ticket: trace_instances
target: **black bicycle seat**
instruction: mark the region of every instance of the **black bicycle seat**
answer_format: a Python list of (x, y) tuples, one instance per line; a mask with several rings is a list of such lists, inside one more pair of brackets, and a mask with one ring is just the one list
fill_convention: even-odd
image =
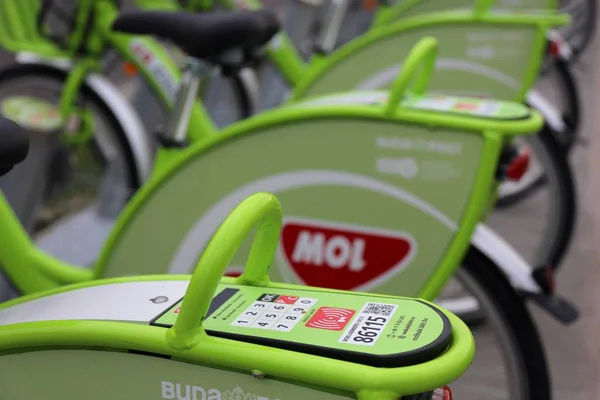
[(0, 176), (4, 175), (10, 171), (15, 165), (21, 162), (26, 158), (29, 148), (29, 139), (27, 133), (18, 124), (11, 120), (6, 118), (0, 117)]
[(196, 13), (190, 13), (162, 11), (141, 11), (122, 13), (113, 24), (113, 30), (125, 33), (143, 35), (154, 35), (171, 41), (178, 46), (191, 57), (213, 62), (226, 53), (233, 50), (241, 50), (245, 52), (252, 52), (263, 46), (276, 34), (280, 27), (275, 15), (266, 9), (258, 11)]

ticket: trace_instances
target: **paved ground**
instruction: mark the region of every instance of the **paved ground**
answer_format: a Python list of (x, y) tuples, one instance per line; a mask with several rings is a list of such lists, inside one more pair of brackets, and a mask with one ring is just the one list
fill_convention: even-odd
[[(559, 324), (535, 307), (531, 308), (544, 340), (552, 370), (555, 399), (576, 400), (591, 400), (600, 398), (600, 343), (598, 336), (600, 329), (600, 294), (596, 287), (600, 282), (600, 255), (597, 250), (600, 237), (600, 207), (597, 200), (600, 196), (600, 158), (592, 155), (600, 153), (600, 134), (596, 117), (596, 95), (600, 90), (600, 82), (597, 72), (597, 39), (580, 66), (576, 68), (586, 117), (581, 133), (590, 140), (588, 145), (579, 146), (571, 159), (576, 173), (580, 198), (578, 221), (576, 237), (559, 276), (558, 285), (559, 291), (577, 304), (581, 313), (581, 320), (572, 326), (566, 327)], [(77, 246), (73, 246), (74, 241), (65, 236), (44, 242), (44, 247), (70, 261), (87, 264), (94, 258), (95, 247), (108, 228), (99, 228), (84, 237), (90, 239), (90, 247), (82, 246), (82, 237), (77, 238)], [(519, 223), (505, 221), (503, 234), (511, 238), (510, 242), (524, 245), (523, 226), (535, 223), (536, 205), (532, 203), (511, 216)]]

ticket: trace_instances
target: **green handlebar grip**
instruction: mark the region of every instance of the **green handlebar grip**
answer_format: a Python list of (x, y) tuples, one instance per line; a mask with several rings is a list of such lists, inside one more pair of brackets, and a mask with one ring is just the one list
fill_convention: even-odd
[(178, 317), (173, 327), (166, 332), (167, 343), (172, 347), (181, 350), (194, 347), (205, 334), (202, 324), (220, 280), (239, 247), (253, 228), (257, 227), (244, 272), (237, 280), (238, 283), (249, 285), (265, 285), (269, 283), (268, 270), (277, 250), (282, 223), (282, 215), (280, 203), (274, 195), (267, 193), (256, 193), (243, 201), (233, 210), (220, 226), (205, 249), (197, 265), (185, 294)]
[(388, 115), (392, 114), (408, 89), (410, 84), (413, 84), (411, 91), (418, 94), (424, 94), (435, 67), (437, 57), (438, 45), (437, 39), (430, 37), (424, 37), (413, 48), (407, 56), (399, 74), (393, 83), (390, 91), (389, 100), (385, 112)]

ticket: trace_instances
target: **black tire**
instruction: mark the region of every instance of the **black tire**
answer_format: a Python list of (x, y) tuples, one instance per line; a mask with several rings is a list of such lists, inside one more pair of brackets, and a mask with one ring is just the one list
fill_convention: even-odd
[(560, 136), (560, 142), (566, 152), (570, 151), (575, 143), (577, 142), (579, 129), (581, 124), (581, 105), (579, 93), (575, 78), (570, 68), (568, 62), (564, 59), (559, 57), (552, 60), (552, 67), (556, 70), (557, 84), (561, 95), (564, 99), (565, 109), (561, 110), (561, 115), (563, 120), (568, 128), (567, 132)]
[(597, 0), (580, 0), (585, 2), (583, 19), (573, 18), (569, 27), (563, 31), (563, 35), (571, 47), (573, 55), (571, 62), (576, 62), (587, 49), (595, 36), (597, 25)]
[(546, 357), (538, 331), (522, 299), (517, 293), (497, 266), (475, 248), (470, 248), (465, 257), (462, 264), (462, 270), (458, 274), (465, 274), (479, 285), (492, 304), (496, 313), (501, 319), (511, 337), (511, 342), (515, 348), (515, 354), (521, 367), (519, 372), (524, 375), (524, 380), (527, 384), (527, 388), (522, 388), (526, 398), (533, 400), (551, 400), (551, 385)]
[[(559, 93), (563, 106), (561, 110), (561, 117), (567, 128), (565, 132), (556, 132), (548, 127), (544, 127), (553, 137), (566, 154), (569, 152), (578, 140), (579, 136), (578, 132), (581, 122), (581, 105), (578, 87), (574, 76), (567, 60), (559, 56), (560, 57), (547, 57), (542, 68), (542, 74), (546, 74), (552, 69), (554, 78), (555, 86), (559, 88)], [(510, 206), (522, 200), (530, 195), (546, 183), (543, 174), (522, 191), (511, 196), (507, 196), (498, 200), (498, 207)], [(545, 132), (542, 136), (548, 136)]]
[[(93, 104), (94, 109), (101, 114), (101, 117), (114, 134), (117, 143), (122, 151), (124, 164), (126, 171), (125, 175), (127, 187), (131, 189), (135, 192), (143, 182), (140, 181), (137, 168), (131, 147), (121, 125), (111, 111), (107, 104), (98, 96), (95, 93), (88, 85), (84, 83), (81, 88), (80, 93), (85, 104)], [(12, 81), (39, 78), (54, 82), (62, 86), (67, 78), (67, 74), (60, 70), (47, 66), (28, 64), (13, 64), (0, 70), (0, 87)], [(101, 153), (98, 149), (96, 141), (92, 140), (91, 145), (91, 149), (98, 159), (101, 164), (104, 161)], [(33, 221), (22, 221), (24, 225), (33, 228)], [(31, 210), (33, 214), (36, 210)]]
[[(537, 134), (538, 143), (544, 150), (546, 159), (551, 160), (550, 165), (544, 165), (544, 171), (551, 169), (554, 184), (557, 188), (555, 192), (560, 194), (557, 205), (557, 214), (549, 217), (554, 219), (553, 238), (548, 246), (549, 252), (545, 258), (544, 262), (556, 270), (560, 265), (570, 245), (576, 223), (577, 209), (577, 198), (575, 184), (571, 168), (564, 150), (557, 138), (548, 127), (544, 125), (544, 129)], [(497, 203), (496, 207), (505, 207), (515, 203), (530, 195), (534, 191), (540, 188), (542, 184), (547, 182), (547, 175), (543, 175), (539, 182), (509, 197), (505, 197)]]

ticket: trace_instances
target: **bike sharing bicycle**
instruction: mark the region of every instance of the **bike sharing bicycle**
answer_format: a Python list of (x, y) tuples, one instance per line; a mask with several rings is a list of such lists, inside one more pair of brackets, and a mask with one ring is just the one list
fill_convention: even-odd
[[(282, 221), (280, 204), (274, 196), (262, 192), (246, 198), (223, 222), (201, 258), (193, 276), (152, 276), (124, 278), (77, 284), (16, 299), (0, 306), (0, 363), (4, 372), (0, 378), (0, 396), (10, 400), (29, 399), (40, 396), (51, 399), (77, 399), (84, 393), (91, 399), (151, 398), (207, 400), (249, 398), (265, 400), (310, 398), (324, 400), (358, 399), (363, 400), (447, 400), (453, 397), (447, 385), (467, 370), (474, 353), (474, 341), (466, 325), (454, 315), (422, 300), (345, 292), (270, 283), (268, 269), (277, 247)], [(0, 150), (2, 174), (23, 158), (24, 141), (14, 135), (26, 135), (4, 120)], [(254, 245), (244, 273), (238, 278), (221, 278), (236, 249), (256, 225)], [(398, 337), (392, 333), (405, 318), (417, 319), (421, 322)], [(248, 313), (263, 316), (247, 327)]]
[[(509, 243), (517, 247), (527, 262), (540, 268), (540, 276), (546, 267), (558, 268), (570, 245), (576, 221), (576, 195), (570, 167), (562, 148), (562, 137), (574, 137), (558, 110), (531, 89), (541, 62), (545, 57), (542, 30), (547, 36), (549, 27), (566, 21), (565, 17), (556, 14), (557, 2), (549, 1), (529, 3), (512, 9), (501, 2), (486, 1), (468, 2), (448, 2), (447, 9), (430, 2), (413, 2), (398, 9), (399, 3), (388, 10), (383, 7), (377, 28), (389, 28), (386, 34), (374, 34), (384, 29), (372, 29), (359, 46), (356, 40), (340, 49), (332, 50), (346, 2), (334, 2), (337, 6), (328, 14), (326, 28), (315, 45), (316, 51), (308, 64), (304, 63), (283, 31), (269, 48), (266, 55), (293, 88), (302, 91), (302, 85), (313, 86), (314, 80), (332, 83), (319, 93), (342, 90), (342, 85), (356, 89), (369, 89), (388, 86), (394, 74), (402, 64), (389, 60), (391, 52), (387, 47), (393, 38), (394, 49), (401, 48), (403, 38), (408, 41), (403, 45), (408, 47), (412, 35), (426, 34), (430, 29), (435, 30), (448, 41), (445, 52), (438, 63), (437, 86), (432, 86), (432, 92), (524, 101), (526, 92), (528, 102), (542, 111), (548, 122), (537, 136), (528, 138), (519, 146), (531, 155), (530, 167), (524, 177), (517, 181), (504, 181), (500, 187), (499, 198), (503, 204), (523, 199), (540, 188), (539, 184), (546, 175), (547, 181), (546, 189), (537, 195), (536, 220), (520, 238), (527, 239)], [(236, 87), (248, 87), (234, 104), (247, 104), (249, 99), (255, 98), (254, 85), (245, 86), (248, 76), (238, 77)], [(138, 3), (145, 8), (177, 10), (180, 5), (168, 0)], [(260, 1), (222, 2), (226, 7), (238, 9), (261, 8)], [(492, 216), (492, 223), (505, 231), (511, 227), (502, 221), (507, 218), (508, 211)], [(213, 2), (187, 2), (188, 9), (203, 9)], [(495, 53), (492, 57), (474, 53), (482, 46)], [(513, 57), (530, 60), (514, 68)], [(490, 46), (482, 41), (486, 38), (501, 38)], [(465, 89), (459, 82), (470, 81), (473, 90)], [(368, 64), (373, 71), (354, 67)], [(442, 86), (441, 81), (453, 83), (455, 87)], [(368, 61), (371, 57), (377, 58), (382, 65)], [(398, 18), (405, 10), (409, 14), (403, 19)], [(351, 85), (363, 81), (368, 84)], [(392, 34), (390, 26), (396, 27)]]
[[(0, 306), (0, 365), (4, 366), (0, 382), (1, 398), (16, 400), (40, 396), (51, 399), (75, 399), (85, 392), (90, 399), (159, 397), (163, 399), (230, 400), (248, 396), (262, 400), (312, 398), (316, 399), (407, 400), (446, 400), (453, 397), (447, 385), (468, 368), (474, 353), (474, 341), (466, 325), (454, 315), (422, 300), (345, 292), (270, 283), (268, 275), (269, 264), (277, 247), (282, 223), (280, 203), (273, 195), (258, 192), (244, 200), (223, 222), (201, 258), (193, 276), (150, 276), (101, 280), (59, 288), (16, 299)], [(27, 133), (8, 120), (0, 120), (0, 177), (25, 158), (28, 146)], [(238, 245), (257, 226), (254, 249), (241, 278), (221, 278)], [(422, 321), (399, 338), (393, 333), (406, 317)], [(247, 327), (248, 314), (259, 314), (264, 317)], [(130, 371), (136, 371), (136, 379), (131, 379)]]
[[(529, 13), (518, 23), (505, 16), (489, 16), (491, 8), (496, 3), (488, 1), (477, 1), (473, 11), (449, 20), (444, 18), (449, 14), (426, 13), (405, 19), (413, 22), (393, 35), (380, 35), (384, 37), (405, 38), (408, 43), (413, 39), (409, 36), (423, 34), (431, 27), (456, 31), (456, 37), (475, 28), (475, 33), (492, 37), (497, 36), (497, 24), (501, 24), (507, 30), (517, 29), (516, 35), (525, 40), (517, 46), (513, 35), (510, 52), (517, 48), (531, 61), (530, 66), (522, 71), (504, 70), (513, 63), (506, 60), (507, 54), (503, 55), (505, 62), (498, 66), (496, 59), (482, 64), (479, 59), (462, 61), (461, 46), (452, 45), (450, 53), (441, 58), (439, 67), (449, 73), (437, 80), (457, 81), (473, 71), (459, 71), (466, 65), (484, 76), (467, 79), (479, 88), (487, 88), (484, 95), (498, 98), (511, 97), (511, 101), (526, 92), (525, 88), (535, 80), (536, 55), (543, 56), (540, 48), (531, 49), (532, 39), (540, 46), (541, 37), (535, 28), (547, 31), (548, 26), (566, 21), (551, 13)], [(84, 140), (87, 136), (89, 142), (94, 122), (101, 132), (113, 132), (100, 140), (101, 145), (96, 147), (119, 156), (125, 170), (123, 174), (126, 187), (136, 189), (149, 175), (153, 157), (148, 134), (144, 132), (140, 119), (113, 88), (106, 80), (95, 74), (86, 80), (86, 85), (93, 94), (92, 99), (86, 98), (85, 103), (93, 103), (92, 112), (94, 119), (87, 115), (84, 119), (85, 132), (67, 135)], [(105, 32), (108, 21), (112, 20), (114, 11), (107, 11), (107, 6), (94, 9), (94, 20), (89, 25), (93, 35), (89, 39), (93, 44), (83, 44), (78, 47), (89, 49), (92, 55), (99, 51), (95, 42), (107, 42), (121, 53), (126, 54), (132, 48), (140, 50), (128, 55), (142, 76), (146, 78), (164, 103), (172, 106), (181, 75), (177, 64), (166, 55), (160, 44), (147, 40), (123, 40)], [(537, 227), (531, 235), (539, 238), (531, 240), (532, 255), (524, 257), (535, 266), (558, 266), (568, 247), (572, 235), (575, 209), (572, 181), (564, 168), (556, 168), (553, 190), (549, 197), (548, 206), (557, 217), (554, 222), (540, 216), (540, 221), (546, 221), (543, 226)], [(267, 53), (294, 87), (298, 87), (303, 79), (308, 86), (313, 86), (313, 75), (325, 74), (318, 82), (332, 81), (331, 90), (347, 90), (354, 87), (363, 88), (359, 83), (359, 76), (349, 76), (342, 79), (344, 86), (334, 86), (342, 82), (337, 78), (338, 66), (343, 64), (350, 68), (355, 60), (349, 53), (356, 54), (359, 59), (365, 46), (345, 47), (344, 51), (314, 57), (310, 68), (305, 68), (284, 35), (280, 34)], [(73, 66), (62, 62), (65, 54), (58, 55), (46, 45), (16, 41), (8, 44), (10, 48), (20, 52), (16, 57), (25, 64), (5, 72), (6, 84), (10, 86), (11, 77), (38, 79), (42, 81), (54, 79)], [(551, 166), (559, 165), (563, 167), (568, 164), (563, 160), (556, 160), (560, 155), (551, 150), (556, 146), (547, 137), (558, 128), (552, 121), (559, 121), (551, 111), (544, 116), (550, 122), (539, 137), (530, 140), (535, 141), (534, 154), (542, 153), (533, 159), (550, 160)], [(61, 114), (69, 115), (74, 110), (66, 106), (74, 102), (81, 79), (89, 69), (86, 63), (76, 63), (78, 72), (71, 75), (70, 83), (61, 96)], [(193, 110), (186, 138), (191, 142), (202, 140), (205, 136), (195, 132), (207, 132), (212, 129), (205, 115), (197, 105)], [(530, 168), (526, 177), (518, 182), (503, 182), (501, 189), (512, 186), (527, 187), (530, 175), (535, 182), (540, 175), (529, 173), (540, 168)], [(176, 9), (172, 1), (154, 1), (149, 3), (157, 8)], [(387, 81), (380, 84), (389, 84), (394, 68), (399, 68), (399, 63), (393, 62), (391, 69), (386, 67)], [(474, 92), (468, 88), (455, 89), (471, 95), (482, 95), (481, 90)], [(247, 87), (244, 75), (238, 81), (238, 88)], [(258, 7), (258, 3), (245, 2), (245, 7)], [(81, 27), (75, 31), (77, 37), (84, 35)], [(366, 48), (371, 48), (375, 41), (369, 39)], [(115, 145), (105, 149), (107, 141)], [(246, 98), (245, 104), (253, 97), (251, 93)], [(329, 44), (325, 43), (320, 46), (326, 50)], [(401, 26), (399, 21), (388, 25)], [(539, 106), (542, 111), (552, 108)], [(552, 5), (549, 1), (547, 9), (552, 10)], [(146, 63), (145, 59), (152, 59), (153, 63)], [(18, 116), (8, 113), (13, 120)], [(327, 37), (336, 36), (327, 31)], [(81, 10), (87, 10), (82, 2)], [(467, 49), (471, 46), (463, 40)], [(335, 69), (336, 73), (324, 73)], [(87, 18), (84, 12), (80, 18)], [(73, 39), (73, 46), (79, 43)], [(60, 63), (54, 57), (62, 58)], [(11, 107), (4, 107), (7, 113)], [(521, 79), (524, 83), (520, 90)], [(441, 88), (431, 87), (435, 91)], [(20, 97), (17, 102), (23, 104)], [(478, 18), (480, 12), (484, 17)], [(10, 101), (4, 98), (5, 103)]]

